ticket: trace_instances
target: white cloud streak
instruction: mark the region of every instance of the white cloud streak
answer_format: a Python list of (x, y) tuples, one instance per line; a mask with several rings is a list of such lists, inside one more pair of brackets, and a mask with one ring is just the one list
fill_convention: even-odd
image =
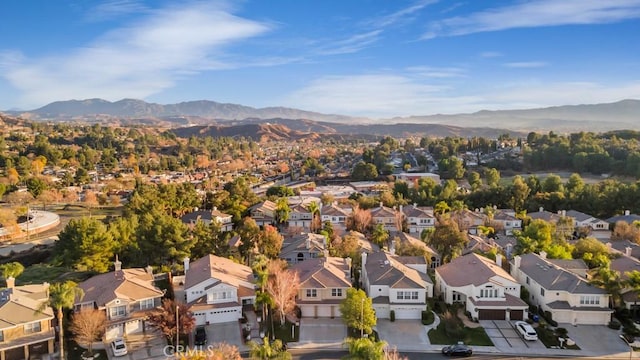
[(420, 79), (407, 74), (373, 74), (320, 77), (282, 100), (283, 105), (307, 109), (312, 111), (378, 118), (385, 118), (399, 116), (464, 113), (485, 110), (518, 109), (574, 104), (612, 102), (628, 98), (640, 98), (640, 80), (623, 84), (602, 84), (594, 82), (554, 82), (550, 83), (533, 81), (516, 82), (475, 92), (465, 89), (462, 83), (459, 88), (436, 84), (430, 79)]
[(139, 13), (148, 11), (148, 8), (138, 0), (109, 0), (98, 5), (86, 13), (86, 20), (90, 22), (106, 21), (107, 20), (134, 13)]
[(505, 67), (512, 68), (540, 68), (548, 66), (548, 63), (540, 61), (528, 61), (526, 62), (511, 62), (503, 64)]
[(640, 0), (533, 0), (473, 13), (467, 16), (452, 17), (429, 24), (429, 30), (421, 37), (427, 39), (443, 36), (455, 36), (483, 32), (504, 30), (518, 28), (527, 28), (566, 25), (603, 24), (622, 21), (630, 19), (640, 18)]
[(21, 106), (42, 105), (54, 100), (99, 97), (115, 101), (124, 97), (143, 98), (173, 86), (178, 79), (206, 69), (227, 68), (231, 66), (225, 63), (223, 48), (232, 43), (267, 32), (270, 28), (264, 24), (240, 18), (229, 13), (224, 7), (201, 3), (194, 3), (188, 6), (166, 8), (152, 11), (149, 15), (131, 25), (113, 30), (85, 47), (76, 49), (69, 53), (43, 58), (28, 59), (12, 54), (9, 61), (3, 56), (3, 76), (22, 93)]

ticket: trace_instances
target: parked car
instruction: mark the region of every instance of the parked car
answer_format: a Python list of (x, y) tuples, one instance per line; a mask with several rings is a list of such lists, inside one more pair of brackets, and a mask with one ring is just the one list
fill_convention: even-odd
[(195, 335), (194, 344), (197, 346), (201, 346), (206, 344), (207, 342), (207, 335), (205, 327), (201, 326), (196, 328)]
[(534, 328), (529, 324), (523, 321), (517, 321), (515, 324), (516, 329), (525, 340), (534, 341), (538, 340), (538, 336)]
[(114, 356), (118, 357), (119, 356), (123, 356), (127, 354), (128, 352), (126, 344), (124, 340), (120, 338), (118, 338), (111, 342), (111, 348)]
[(449, 356), (471, 356), (472, 354), (472, 349), (466, 345), (462, 344), (454, 344), (456, 345), (451, 345), (447, 346), (442, 349), (442, 354)]

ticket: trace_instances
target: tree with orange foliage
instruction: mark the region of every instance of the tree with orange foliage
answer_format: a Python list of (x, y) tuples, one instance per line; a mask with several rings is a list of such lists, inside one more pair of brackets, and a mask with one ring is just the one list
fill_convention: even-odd
[(300, 281), (297, 273), (286, 268), (287, 265), (285, 261), (279, 259), (270, 261), (267, 267), (269, 278), (266, 284), (265, 289), (271, 296), (276, 309), (279, 315), (281, 325), (285, 324), (286, 315), (292, 312), (296, 306), (295, 299), (300, 287)]

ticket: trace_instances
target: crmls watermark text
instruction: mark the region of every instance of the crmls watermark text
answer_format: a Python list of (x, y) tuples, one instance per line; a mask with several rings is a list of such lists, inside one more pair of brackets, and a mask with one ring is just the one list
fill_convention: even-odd
[(216, 347), (212, 345), (204, 346), (197, 346), (192, 348), (181, 345), (175, 346), (171, 345), (163, 346), (163, 355), (168, 357), (175, 356), (176, 352), (182, 357), (189, 357), (199, 355), (205, 356), (212, 355)]

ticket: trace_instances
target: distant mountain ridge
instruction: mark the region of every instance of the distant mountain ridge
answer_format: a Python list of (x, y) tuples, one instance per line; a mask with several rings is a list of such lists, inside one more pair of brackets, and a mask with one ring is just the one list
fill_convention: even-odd
[(203, 100), (163, 105), (132, 99), (128, 99), (112, 102), (101, 99), (58, 101), (35, 110), (23, 112), (8, 111), (5, 113), (34, 120), (55, 121), (117, 122), (127, 124), (139, 124), (165, 126), (178, 126), (223, 124), (251, 119), (262, 121), (272, 119), (321, 122), (323, 124), (306, 125), (309, 129), (323, 126), (333, 128), (337, 126), (362, 125), (375, 126), (383, 124), (436, 124), (457, 127), (490, 128), (509, 129), (522, 132), (531, 131), (556, 131), (560, 132), (589, 131), (606, 131), (622, 129), (640, 130), (640, 100), (628, 99), (612, 103), (558, 106), (534, 109), (512, 110), (485, 110), (473, 113), (445, 115), (441, 114), (390, 118), (376, 120), (332, 114), (326, 114), (284, 107), (255, 108), (242, 105)]

